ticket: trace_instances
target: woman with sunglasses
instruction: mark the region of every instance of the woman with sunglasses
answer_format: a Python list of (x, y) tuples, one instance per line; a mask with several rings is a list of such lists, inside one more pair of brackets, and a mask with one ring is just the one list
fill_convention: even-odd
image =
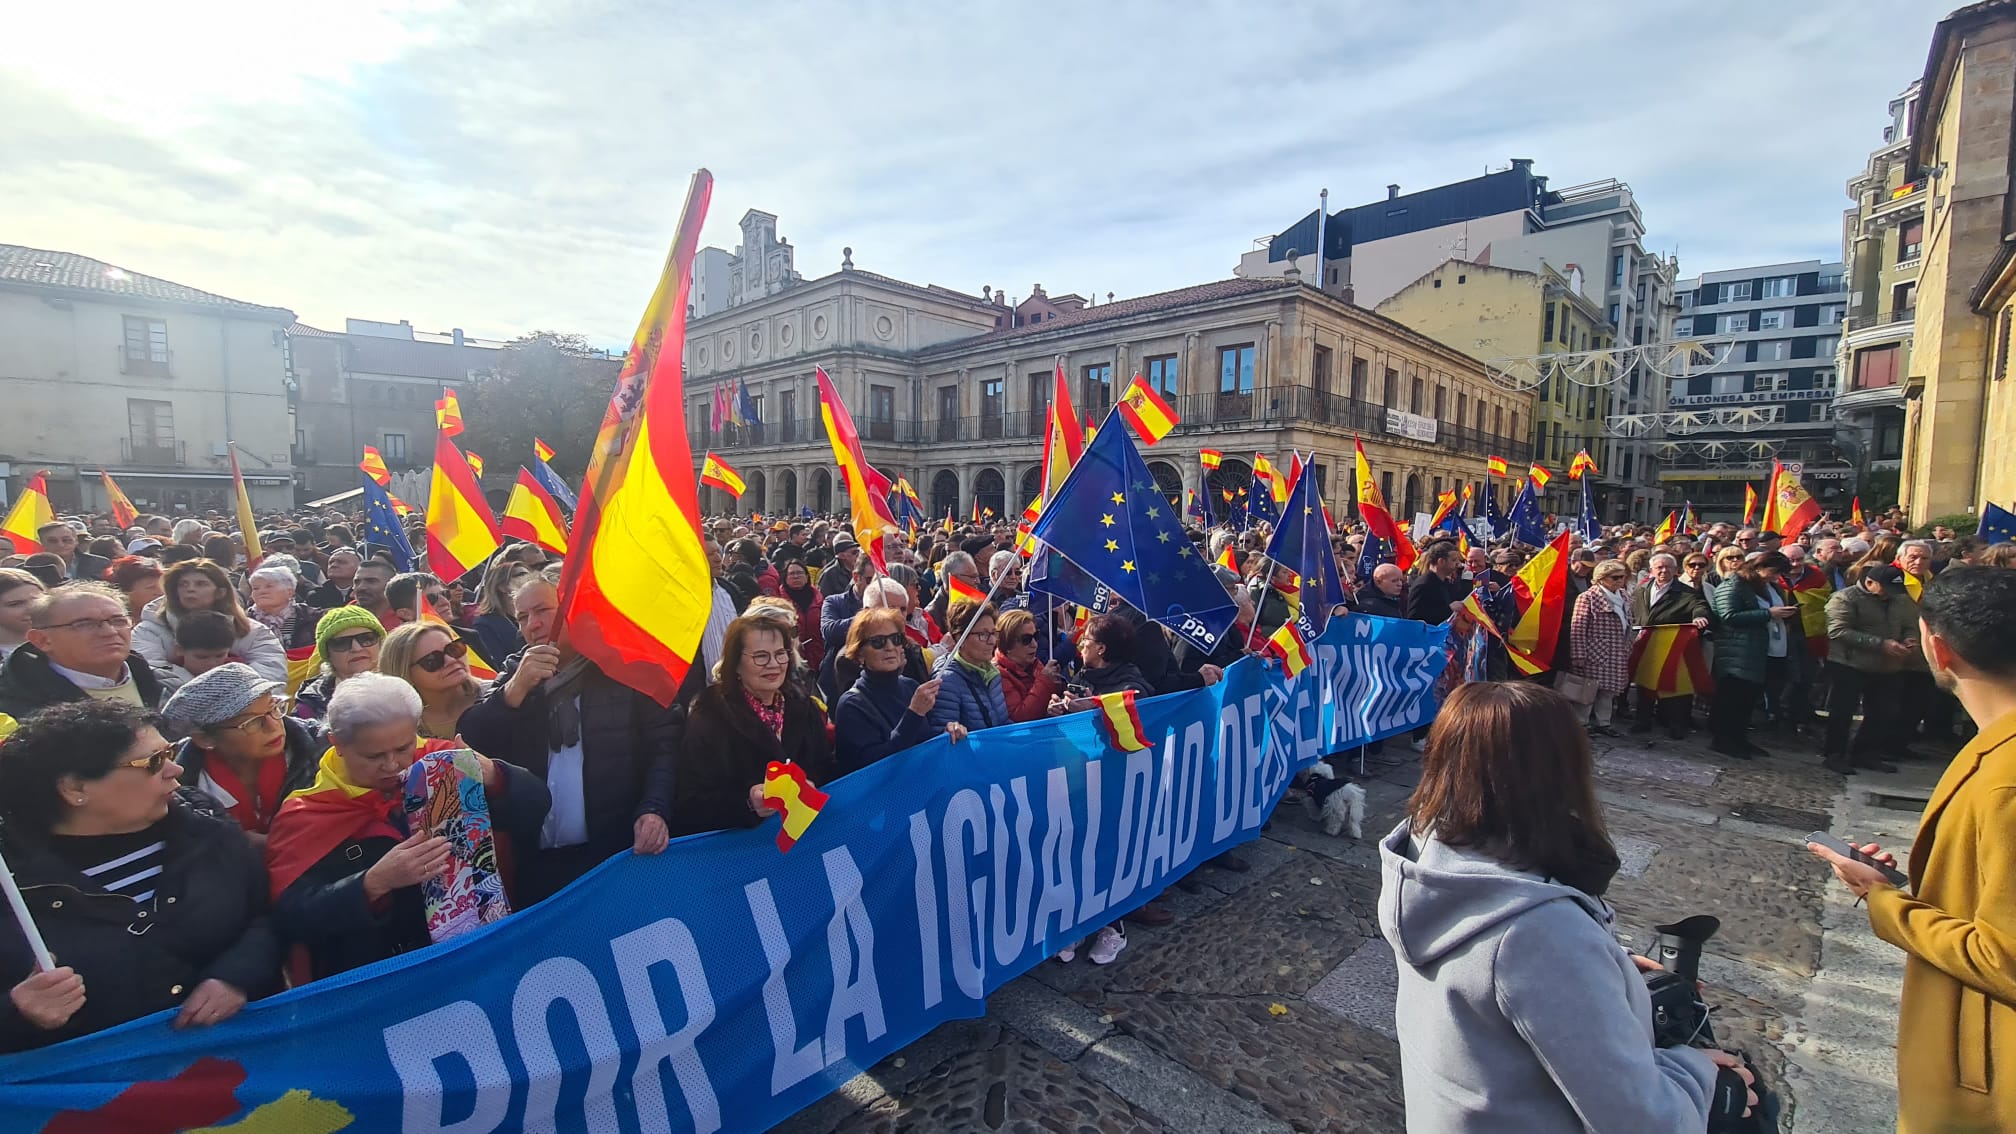
[(316, 625), (315, 650), (309, 660), (309, 671), (316, 674), (301, 685), (294, 696), (293, 715), (305, 720), (322, 720), (338, 684), (352, 676), (375, 669), (386, 632), (377, 617), (361, 606), (342, 606), (326, 612)]
[(312, 783), (326, 742), (320, 725), (285, 715), (284, 686), (264, 679), (243, 663), (228, 663), (197, 676), (162, 704), (162, 717), (190, 734), (179, 746), (176, 757), (182, 783), (207, 795), (246, 831), (254, 845), (262, 848), (272, 820), (286, 796)]
[(933, 672), (943, 685), (929, 718), (934, 725), (943, 726), (956, 722), (971, 732), (1012, 723), (1005, 698), (1003, 678), (992, 660), (999, 637), (995, 606), (959, 598), (948, 605), (946, 644)]
[(836, 773), (823, 713), (789, 678), (795, 653), (781, 629), (765, 618), (742, 616), (728, 624), (714, 681), (694, 698), (688, 714), (672, 795), (671, 835), (756, 826), (775, 812), (764, 801), (762, 787), (769, 762), (798, 764), (815, 785), (828, 782)]
[(424, 706), (419, 733), (425, 739), (452, 739), (458, 735), (460, 717), (488, 691), (490, 685), (472, 676), (467, 665), (468, 646), (447, 627), (433, 622), (410, 622), (391, 631), (380, 648), (377, 671), (406, 680), (420, 695)]
[(0, 1052), (20, 1051), (84, 1035), (179, 1005), (176, 1026), (209, 1026), (232, 1016), (249, 1000), (278, 991), (280, 949), (267, 917), (266, 889), (259, 857), (234, 824), (201, 813), (179, 795), (174, 751), (144, 709), (124, 702), (87, 700), (52, 706), (27, 719), (0, 749), (0, 800), (5, 802), (5, 855), (36, 924), (60, 966), (41, 972), (12, 918), (0, 919), (0, 969), (11, 983), (11, 994), (0, 1002)]
[[(938, 731), (928, 720), (939, 695), (940, 677), (921, 682), (904, 675), (906, 627), (901, 613), (885, 606), (861, 611), (851, 622), (842, 654), (860, 667), (860, 676), (838, 700), (834, 709), (835, 761), (840, 775), (854, 771), (928, 739)], [(965, 738), (967, 729), (954, 721), (942, 729), (956, 742)]]
[(1046, 717), (1051, 697), (1061, 691), (1063, 686), (1062, 669), (1055, 660), (1045, 663), (1040, 659), (1040, 646), (1036, 620), (1028, 610), (1011, 610), (1001, 616), (995, 627), (999, 636), (993, 660), (1000, 673), (1004, 699), (1010, 720), (1021, 723)]
[(1687, 555), (1682, 563), (1680, 581), (1685, 585), (1706, 596), (1709, 586), (1707, 579), (1710, 563), (1706, 555), (1695, 552)]

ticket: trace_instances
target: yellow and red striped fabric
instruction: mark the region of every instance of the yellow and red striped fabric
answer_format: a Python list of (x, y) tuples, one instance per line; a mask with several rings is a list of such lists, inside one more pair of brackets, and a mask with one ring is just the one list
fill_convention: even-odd
[(1641, 629), (1633, 645), (1629, 663), (1633, 685), (1662, 699), (1712, 693), (1713, 681), (1702, 649), (1700, 632), (1691, 624), (1647, 626)]
[(872, 490), (859, 436), (848, 412), (829, 376), (820, 366), (815, 371), (822, 416), (837, 466), (844, 479), (849, 499), (851, 525), (857, 542), (878, 568), (886, 571), (885, 539), (899, 530), (886, 500)]
[(557, 503), (529, 470), (521, 467), (500, 522), (500, 535), (526, 540), (553, 554), (565, 555), (567, 550), (566, 525)]
[(436, 455), (426, 519), (428, 570), (446, 582), (458, 579), (488, 558), (502, 542), (496, 518), (481, 492), (474, 473), (445, 430), (437, 435)]
[(1095, 698), (1099, 703), (1098, 714), (1102, 728), (1111, 744), (1120, 750), (1130, 752), (1139, 751), (1152, 747), (1141, 722), (1136, 705), (1136, 693), (1132, 689), (1116, 693), (1105, 694)]
[(1125, 389), (1117, 405), (1118, 412), (1142, 440), (1145, 445), (1154, 445), (1179, 423), (1178, 415), (1147, 383), (1138, 373)]
[(1314, 660), (1311, 649), (1296, 620), (1290, 618), (1268, 640), (1267, 651), (1282, 660), (1286, 673), (1291, 677), (1298, 675)]

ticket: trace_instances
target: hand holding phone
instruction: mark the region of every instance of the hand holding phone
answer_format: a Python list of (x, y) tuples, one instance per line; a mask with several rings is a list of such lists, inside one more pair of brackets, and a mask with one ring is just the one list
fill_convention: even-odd
[(1823, 847), (1837, 854), (1878, 870), (1894, 887), (1905, 888), (1909, 883), (1908, 875), (1885, 863), (1865, 853), (1841, 839), (1826, 832), (1813, 832), (1806, 837), (1805, 842)]

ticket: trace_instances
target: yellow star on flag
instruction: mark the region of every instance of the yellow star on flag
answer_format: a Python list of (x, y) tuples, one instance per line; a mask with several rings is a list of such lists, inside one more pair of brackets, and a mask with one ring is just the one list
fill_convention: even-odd
[(1111, 495), (1112, 502), (1116, 504), (1124, 504), (1125, 498), (1123, 493), (1117, 492)]
[(1105, 542), (1106, 549), (1110, 552), (1118, 552), (1118, 542), (1110, 539)]
[(1101, 524), (1105, 526), (1113, 526), (1116, 522), (1112, 514), (1102, 514)]
[(1131, 573), (1136, 570), (1134, 563), (1130, 560), (1123, 561), (1122, 567), (1123, 571)]

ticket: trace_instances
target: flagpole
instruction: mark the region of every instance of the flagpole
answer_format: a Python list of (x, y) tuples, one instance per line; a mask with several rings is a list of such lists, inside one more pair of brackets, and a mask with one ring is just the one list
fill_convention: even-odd
[[(951, 650), (952, 656), (956, 657), (977, 621), (977, 615), (961, 634)], [(1001, 578), (995, 578), (987, 591), (980, 604), (982, 608), (992, 602), (1001, 582)], [(990, 563), (989, 575), (993, 574)], [(949, 602), (948, 604), (948, 621), (949, 619)], [(1005, 571), (1001, 576), (1005, 578)]]
[(50, 971), (56, 968), (53, 958), (28, 909), (12, 873), (3, 856), (0, 856), (0, 888), (4, 888), (9, 907), (29, 946), (37, 966), (42, 971)]

